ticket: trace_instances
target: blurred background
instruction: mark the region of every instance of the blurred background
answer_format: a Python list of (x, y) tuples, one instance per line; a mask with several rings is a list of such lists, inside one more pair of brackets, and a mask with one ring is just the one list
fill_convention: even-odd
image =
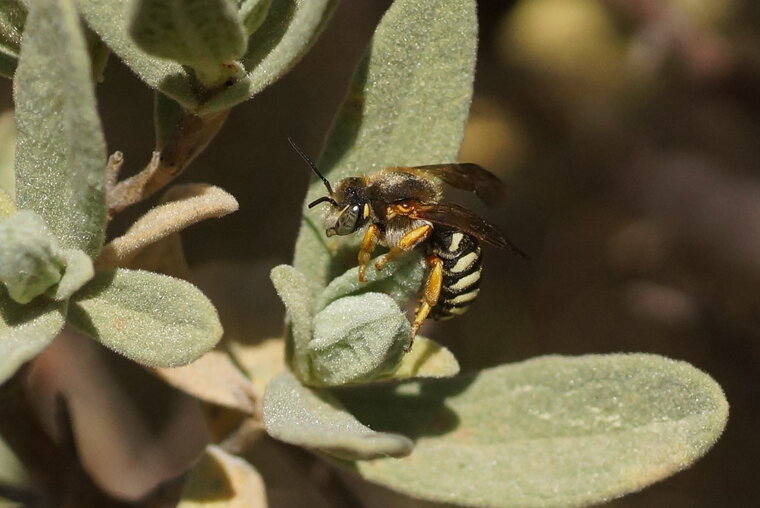
[[(465, 371), (547, 354), (647, 352), (684, 360), (709, 373), (725, 389), (731, 408), (727, 430), (713, 450), (688, 470), (606, 507), (671, 506), (687, 507), (756, 506), (760, 491), (756, 458), (760, 453), (760, 280), (760, 3), (750, 0), (480, 0), (481, 39), (472, 111), (460, 160), (479, 163), (507, 181), (508, 196), (504, 205), (488, 210), (465, 195), (452, 196), (500, 226), (531, 258), (528, 262), (507, 252), (486, 249), (481, 296), (465, 317), (440, 324), (430, 322), (422, 332), (452, 348)], [(389, 1), (353, 0), (343, 2), (311, 52), (284, 78), (234, 110), (221, 133), (178, 181), (208, 181), (233, 193), (240, 202), (240, 211), (225, 219), (198, 224), (182, 234), (187, 256), (198, 283), (218, 306), (229, 338), (251, 343), (281, 334), (284, 311), (267, 277), (272, 266), (290, 262), (310, 172), (286, 142), (289, 135), (316, 157), (360, 57)], [(113, 57), (98, 92), (109, 150), (122, 150), (126, 157), (125, 174), (136, 172), (148, 161), (153, 145), (152, 92)], [(331, 500), (326, 506), (423, 506), (378, 487), (366, 486), (313, 465), (309, 454), (292, 448), (285, 455), (303, 474), (304, 481), (340, 489), (342, 502)], [(144, 208), (124, 211), (111, 231), (119, 234)], [(298, 506), (286, 496), (273, 497), (272, 506)], [(271, 464), (264, 477), (284, 474)]]

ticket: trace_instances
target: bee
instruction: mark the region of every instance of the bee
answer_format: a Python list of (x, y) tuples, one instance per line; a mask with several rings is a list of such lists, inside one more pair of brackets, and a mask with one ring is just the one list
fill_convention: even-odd
[(415, 249), (423, 250), (428, 267), (424, 289), (411, 326), (411, 336), (406, 351), (410, 350), (420, 327), (426, 319), (443, 320), (465, 313), (478, 295), (482, 268), (481, 242), (503, 249), (508, 248), (523, 257), (528, 257), (507, 239), (497, 227), (462, 206), (443, 201), (443, 182), (458, 188), (473, 192), (489, 206), (499, 201), (504, 193), (504, 185), (495, 175), (473, 163), (451, 163), (409, 167), (390, 167), (373, 174), (342, 179), (333, 187), (304, 152), (289, 138), (290, 143), (325, 185), (328, 194), (308, 204), (309, 209), (323, 203), (328, 204), (323, 217), (327, 236), (352, 234), (366, 227), (358, 255), (358, 278), (364, 283), (367, 266), (377, 245), (388, 247), (389, 251), (375, 263), (375, 269), (380, 270), (391, 260)]

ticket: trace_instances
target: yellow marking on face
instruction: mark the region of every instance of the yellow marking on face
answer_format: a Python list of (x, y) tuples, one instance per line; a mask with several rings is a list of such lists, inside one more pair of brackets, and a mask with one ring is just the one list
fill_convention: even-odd
[(366, 202), (363, 207), (363, 219), (367, 219), (369, 217), (370, 213), (370, 208), (368, 204)]

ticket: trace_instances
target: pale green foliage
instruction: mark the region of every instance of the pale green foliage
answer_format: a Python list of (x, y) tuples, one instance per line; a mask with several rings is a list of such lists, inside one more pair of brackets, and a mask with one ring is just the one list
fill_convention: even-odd
[(687, 364), (652, 355), (634, 354), (569, 357), (544, 357), (513, 365), (503, 366), (447, 380), (365, 388), (338, 393), (340, 399), (359, 419), (375, 429), (402, 433), (417, 439), (414, 453), (407, 459), (358, 462), (353, 465), (363, 476), (417, 497), (476, 506), (577, 506), (601, 502), (641, 488), (686, 467), (706, 452), (719, 436), (726, 423), (728, 407), (720, 387), (707, 375)]
[(59, 282), (65, 267), (62, 253), (57, 241), (47, 228), (41, 218), (33, 212), (23, 210), (0, 222), (0, 283), (4, 283), (11, 298), (18, 303), (25, 304), (42, 294)]
[[(15, 119), (14, 115), (10, 110), (0, 114), (0, 191), (4, 191), (12, 203), (15, 192), (15, 180), (14, 165), (16, 136)], [(0, 213), (2, 213), (2, 206), (0, 203)]]
[(67, 302), (54, 302), (40, 299), (25, 305), (18, 304), (11, 299), (4, 287), (0, 284), (0, 384), (8, 378), (25, 362), (35, 356), (47, 346), (63, 327), (65, 318)]
[(338, 457), (364, 459), (387, 456), (404, 456), (411, 452), (412, 442), (402, 435), (376, 432), (365, 426), (349, 413), (345, 411), (342, 405), (328, 392), (315, 390), (302, 385), (292, 374), (285, 372), (273, 379), (267, 386), (264, 399), (264, 422), (268, 433), (273, 437), (289, 443), (318, 449)]
[(267, 498), (263, 480), (258, 472), (246, 461), (228, 453), (218, 446), (209, 445), (204, 453), (199, 459), (189, 473), (177, 508), (267, 508)]
[(200, 82), (210, 87), (217, 86), (236, 74), (236, 66), (232, 65), (246, 50), (246, 33), (236, 7), (231, 0), (137, 0), (134, 5), (130, 27), (130, 34), (137, 45), (147, 53), (154, 56), (167, 59), (193, 68)]
[(32, 211), (21, 210), (0, 223), (0, 283), (4, 283), (11, 298), (18, 303), (26, 303), (43, 294), (48, 293), (56, 300), (65, 300), (92, 278), (94, 272), (91, 260), (84, 252), (76, 249), (61, 249), (56, 238), (52, 235), (40, 217)]
[(366, 293), (361, 295), (342, 298), (332, 303), (316, 315), (314, 323), (314, 338), (308, 344), (313, 376), (325, 385), (340, 385), (371, 380), (395, 368), (404, 353), (404, 349), (408, 344), (411, 331), (409, 323), (394, 301), (389, 296), (379, 293)]
[(19, 208), (37, 211), (64, 248), (79, 248), (94, 257), (102, 245), (106, 221), (105, 192), (105, 145), (96, 108), (90, 63), (79, 18), (72, 2), (59, 0), (32, 3), (21, 46), (21, 59), (15, 75), (16, 87), (17, 148), (16, 153), (16, 200)]
[(147, 272), (118, 269), (114, 271), (99, 272), (93, 280), (74, 297), (69, 310), (69, 318), (71, 323), (106, 346), (143, 365), (168, 367), (186, 364), (212, 348), (221, 337), (222, 331), (216, 311), (207, 298), (194, 286), (182, 280)]
[(273, 0), (234, 0), (239, 6), (239, 13), (246, 30), (249, 35), (255, 32), (261, 25), (264, 21), (267, 15)]
[[(195, 92), (194, 79), (179, 63), (154, 57), (140, 49), (127, 32), (128, 21), (127, 0), (78, 0), (78, 4), (87, 23), (126, 64), (148, 85), (171, 97), (188, 109), (198, 114), (205, 114), (226, 109), (248, 99), (276, 80), (291, 68), (309, 48), (332, 12), (338, 0), (283, 0), (273, 3), (261, 25), (247, 40), (247, 50), (241, 59), (245, 74), (230, 87), (217, 90), (210, 96), (199, 97)], [(140, 28), (133, 26), (132, 31)]]

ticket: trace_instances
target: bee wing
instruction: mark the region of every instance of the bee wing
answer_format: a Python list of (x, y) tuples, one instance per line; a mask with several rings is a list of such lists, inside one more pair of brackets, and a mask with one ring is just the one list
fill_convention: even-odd
[(473, 192), (484, 202), (489, 205), (494, 205), (503, 199), (505, 191), (504, 183), (497, 177), (477, 164), (469, 163), (450, 163), (418, 166), (411, 169), (417, 170), (431, 174), (439, 178), (451, 186)]
[(426, 220), (436, 224), (458, 229), (484, 242), (499, 248), (508, 248), (524, 258), (529, 257), (518, 248), (495, 226), (463, 207), (450, 203), (441, 202), (434, 204), (417, 204), (409, 215), (412, 218)]

